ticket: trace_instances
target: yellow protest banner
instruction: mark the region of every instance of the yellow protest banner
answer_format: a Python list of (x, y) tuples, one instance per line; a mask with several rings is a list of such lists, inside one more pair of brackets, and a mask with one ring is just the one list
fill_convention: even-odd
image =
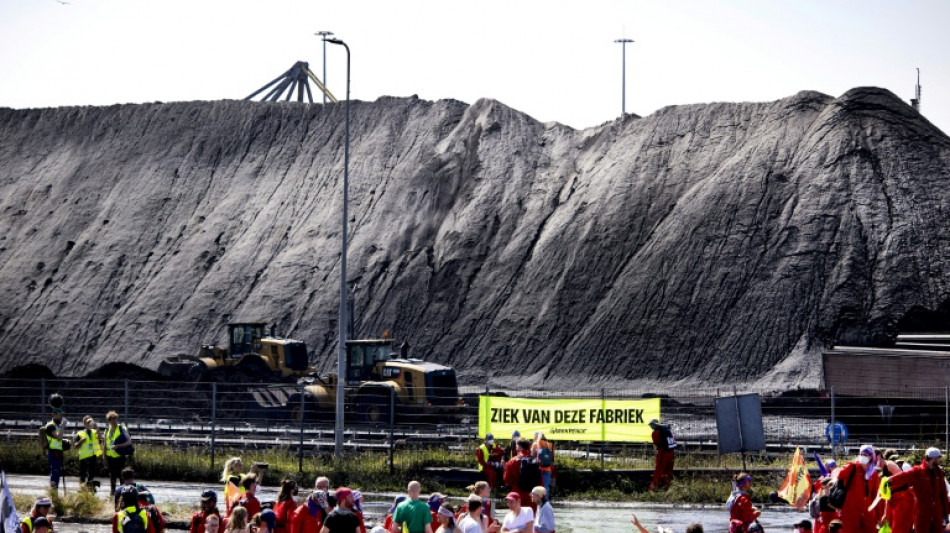
[(479, 411), (479, 434), (482, 438), (490, 432), (498, 436), (506, 436), (517, 430), (529, 439), (537, 430), (542, 431), (548, 440), (642, 442), (651, 442), (652, 429), (647, 425), (651, 419), (660, 419), (660, 402), (659, 398), (639, 400), (583, 399), (535, 399), (492, 396), (480, 396)]

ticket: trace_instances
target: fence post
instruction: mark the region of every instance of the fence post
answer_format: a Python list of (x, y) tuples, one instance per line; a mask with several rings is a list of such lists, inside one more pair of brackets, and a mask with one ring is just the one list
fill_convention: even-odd
[(395, 412), (395, 393), (394, 388), (390, 388), (390, 416), (389, 439), (389, 471), (391, 476), (394, 472), (394, 447), (395, 449), (394, 438)]
[(300, 427), (299, 432), (298, 455), (298, 473), (302, 473), (304, 431), (304, 427), (306, 415), (305, 408), (305, 384), (300, 382)]
[(215, 469), (215, 450), (216, 428), (216, 409), (217, 383), (212, 381), (211, 408), (211, 415), (210, 424), (211, 428), (210, 447), (210, 462), (212, 471)]
[(831, 428), (830, 432), (831, 438), (830, 438), (832, 446), (832, 456), (835, 461), (837, 460), (837, 447), (834, 423), (835, 423), (835, 392), (834, 387), (831, 387), (830, 393), (831, 403)]
[(124, 410), (123, 417), (127, 425), (129, 422), (129, 380), (125, 378), (124, 383)]
[[(605, 444), (604, 423), (602, 423), (601, 440), (601, 464), (602, 470), (605, 470)], [(601, 408), (602, 412), (606, 410), (606, 401), (605, 390), (603, 387), (601, 390), (601, 397), (602, 403)]]
[(42, 415), (44, 422), (46, 418), (47, 397), (46, 392), (46, 382), (45, 378), (41, 378), (41, 382), (40, 393)]

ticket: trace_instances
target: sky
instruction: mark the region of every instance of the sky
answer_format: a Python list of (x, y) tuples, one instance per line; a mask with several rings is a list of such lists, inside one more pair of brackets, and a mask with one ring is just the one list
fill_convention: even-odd
[[(634, 39), (626, 48), (626, 111), (646, 116), (665, 106), (709, 102), (773, 101), (809, 89), (837, 96), (856, 86), (875, 86), (889, 89), (905, 101), (913, 97), (917, 67), (921, 70), (922, 114), (945, 132), (950, 132), (950, 30), (950, 0), (626, 0), (388, 1), (219, 0), (0, 0), (0, 107), (20, 108), (244, 98), (302, 59), (322, 78), (323, 44), (315, 31), (330, 30), (351, 47), (351, 98), (370, 101), (382, 96), (416, 96), (429, 100), (452, 98), (469, 103), (490, 97), (544, 122), (556, 121), (578, 129), (593, 126), (618, 118), (622, 105), (622, 48), (614, 39)], [(338, 98), (346, 96), (346, 56), (343, 47), (327, 45), (327, 85)]]

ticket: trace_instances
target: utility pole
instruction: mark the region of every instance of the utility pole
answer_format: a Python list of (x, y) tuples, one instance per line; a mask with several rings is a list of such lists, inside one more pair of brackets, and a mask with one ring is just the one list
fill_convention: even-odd
[(347, 69), (345, 119), (345, 135), (342, 228), (340, 295), (338, 356), (337, 373), (335, 435), (334, 454), (337, 460), (342, 460), (344, 421), (344, 401), (345, 397), (344, 388), (347, 383), (345, 363), (345, 347), (347, 332), (347, 295), (346, 276), (347, 244), (348, 202), (350, 123), (350, 49), (344, 41), (336, 38), (331, 38), (324, 41), (345, 47), (347, 55)]
[(622, 110), (621, 119), (623, 120), (626, 114), (625, 107), (626, 87), (625, 89), (626, 69), (626, 56), (625, 52), (627, 43), (634, 43), (632, 39), (623, 38), (613, 41), (616, 43), (621, 43), (623, 52), (622, 53)]
[[(323, 77), (322, 82), (325, 88), (326, 86), (327, 77), (326, 70), (326, 45), (328, 36), (335, 34), (330, 31), (319, 31), (314, 34), (322, 37), (323, 45)], [(327, 96), (324, 92), (323, 99), (323, 103), (326, 104), (327, 102)]]

